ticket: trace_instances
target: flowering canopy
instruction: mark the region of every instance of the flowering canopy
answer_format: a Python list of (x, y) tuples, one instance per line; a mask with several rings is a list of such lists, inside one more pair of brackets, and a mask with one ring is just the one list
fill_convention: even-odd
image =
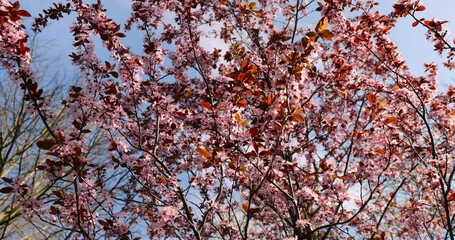
[[(23, 214), (31, 218), (38, 218), (68, 236), (78, 239), (120, 238), (239, 239), (353, 239), (359, 237), (367, 239), (454, 238), (455, 199), (454, 182), (455, 86), (437, 92), (438, 69), (435, 63), (425, 63), (426, 76), (414, 76), (388, 35), (399, 18), (415, 18), (414, 27), (426, 28), (437, 52), (447, 58), (444, 67), (454, 70), (455, 40), (449, 40), (444, 19), (419, 19), (418, 12), (426, 10), (419, 1), (400, 0), (394, 4), (392, 12), (384, 14), (377, 11), (378, 2), (355, 0), (294, 1), (274, 0), (243, 1), (231, 0), (132, 0), (131, 17), (123, 24), (108, 17), (101, 1), (70, 0), (46, 10), (35, 19), (33, 30), (40, 31), (51, 20), (57, 20), (70, 13), (78, 16), (69, 28), (74, 36), (72, 62), (85, 75), (81, 86), (71, 86), (64, 103), (72, 112), (72, 128), (62, 128), (45, 125), (55, 115), (30, 67), (30, 54), (22, 18), (31, 16), (16, 3), (0, 0), (0, 52), (2, 65), (26, 93), (30, 114), (38, 114), (52, 137), (38, 142), (37, 146), (49, 155), (46, 163), (36, 168), (47, 173), (49, 186), (63, 182), (66, 188), (55, 188), (49, 202), (30, 197), (33, 187), (13, 176), (5, 176), (1, 193), (17, 195), (23, 203)], [(85, 158), (93, 129), (102, 129), (109, 143), (103, 160), (89, 161)], [(121, 41), (134, 28), (143, 34), (143, 52), (135, 53)], [(227, 45), (226, 50), (206, 48), (203, 39), (219, 39)], [(110, 60), (104, 62), (95, 54), (101, 46), (110, 52)], [(315, 10), (319, 17), (315, 26), (307, 25), (306, 17)], [(102, 46), (93, 43), (98, 38), (102, 40)]]

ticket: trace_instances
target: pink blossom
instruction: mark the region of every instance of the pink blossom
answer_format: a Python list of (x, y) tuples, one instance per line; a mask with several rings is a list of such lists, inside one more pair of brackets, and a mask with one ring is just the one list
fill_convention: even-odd
[(172, 220), (176, 218), (179, 213), (177, 208), (173, 206), (164, 206), (160, 211), (160, 215), (162, 219), (162, 221), (167, 222)]

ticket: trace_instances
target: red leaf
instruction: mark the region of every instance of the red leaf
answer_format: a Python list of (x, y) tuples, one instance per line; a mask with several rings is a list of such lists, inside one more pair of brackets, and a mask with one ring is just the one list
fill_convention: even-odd
[(210, 104), (210, 103), (203, 101), (199, 103), (201, 104), (200, 105), (204, 108), (208, 110), (212, 110), (212, 108)]
[(16, 14), (16, 15), (24, 17), (31, 17), (31, 15), (28, 11), (24, 10), (19, 10), (15, 12)]
[(384, 120), (384, 124), (389, 124), (393, 122), (397, 121), (397, 117), (395, 117), (391, 116), (393, 117), (389, 117)]
[(52, 139), (44, 139), (46, 140), (39, 141), (36, 143), (37, 147), (44, 150), (48, 150), (52, 148), (55, 144), (55, 141)]
[(60, 190), (58, 191), (53, 191), (51, 192), (55, 195), (60, 199), (64, 199), (65, 198), (65, 194), (64, 190)]
[(334, 38), (334, 35), (330, 30), (326, 29), (323, 30), (318, 33), (320, 37), (321, 36), (324, 40), (330, 40), (328, 41), (332, 40), (333, 36)]
[(50, 206), (50, 210), (52, 210), (48, 213), (54, 215), (58, 215), (60, 212), (60, 210), (54, 206)]
[(232, 73), (228, 73), (226, 76), (231, 78), (235, 80), (239, 80), (239, 76), (240, 74), (236, 72), (230, 72)]
[(412, 27), (416, 27), (417, 26), (419, 22), (418, 21), (414, 21), (412, 24)]
[(237, 106), (244, 108), (246, 107), (248, 102), (247, 101), (246, 99), (242, 99), (238, 101), (237, 102)]
[(324, 171), (326, 171), (330, 169), (331, 167), (331, 165), (330, 164), (326, 164), (328, 163), (324, 160), (323, 160), (319, 163), (319, 167)]
[(13, 181), (11, 178), (3, 177), (2, 176), (2, 180), (4, 180), (6, 182), (11, 184)]
[(244, 203), (242, 204), (242, 208), (244, 212), (248, 212), (249, 209), (248, 204)]
[(17, 1), (13, 3), (13, 9), (15, 9), (15, 10), (19, 9), (20, 5), (20, 3), (21, 2)]
[(297, 122), (304, 122), (304, 118), (299, 114), (293, 114), (292, 119), (292, 121)]
[(1, 189), (0, 188), (0, 192), (3, 193), (11, 193), (14, 189), (11, 187), (5, 187)]
[(153, 218), (154, 213), (153, 210), (149, 209), (146, 211), (146, 212), (150, 220), (154, 219)]
[(261, 156), (271, 156), (272, 154), (272, 152), (267, 150), (266, 151), (262, 151), (258, 154)]
[(113, 76), (114, 78), (118, 78), (119, 76), (118, 72), (114, 71), (112, 71), (110, 72), (111, 76)]
[(207, 158), (211, 158), (212, 156), (212, 154), (204, 148), (202, 147), (198, 147), (197, 150), (200, 155)]
[(75, 119), (72, 123), (75, 128), (79, 130), (81, 130), (83, 128), (81, 124), (82, 123), (80, 123), (76, 120)]
[(277, 132), (281, 130), (281, 126), (282, 127), (280, 123), (276, 122), (274, 123), (274, 127)]
[(396, 91), (400, 89), (401, 88), (397, 85), (394, 85), (392, 88), (393, 91)]
[(320, 19), (315, 28), (315, 31), (319, 34), (323, 31), (327, 29), (328, 25), (328, 18), (326, 17), (324, 17)]
[(37, 169), (42, 171), (48, 168), (46, 167), (48, 166), (42, 165), (37, 165), (36, 168)]
[(373, 152), (375, 152), (379, 154), (385, 154), (386, 152), (386, 150), (382, 149), (378, 149)]
[(123, 33), (121, 33), (119, 32), (114, 35), (120, 38), (126, 37), (127, 36)]
[(257, 68), (256, 65), (252, 64), (250, 64), (250, 62), (246, 60), (242, 62), (242, 72), (244, 73), (248, 73), (253, 74), (257, 72)]
[(251, 208), (250, 211), (250, 215), (253, 215), (259, 212), (260, 210), (260, 208)]
[(249, 129), (248, 132), (251, 137), (256, 137), (258, 134), (258, 129), (257, 127), (253, 127)]
[(23, 54), (24, 54), (30, 51), (31, 50), (27, 47), (26, 46), (23, 41), (22, 43), (21, 41), (20, 46), (20, 53)]
[(435, 24), (434, 22), (429, 20), (425, 20), (424, 23), (425, 26), (430, 29), (435, 29)]
[(421, 5), (419, 6), (414, 10), (417, 11), (424, 11), (426, 9), (425, 6)]
[(375, 95), (371, 94), (368, 94), (367, 99), (370, 104), (374, 104), (376, 101), (377, 100)]
[(252, 151), (251, 151), (247, 153), (246, 152), (245, 157), (250, 158), (256, 157), (257, 156), (256, 152)]
[(274, 101), (274, 94), (273, 93), (269, 93), (267, 97), (267, 103), (268, 105), (272, 105)]
[(105, 221), (100, 219), (98, 221), (101, 225), (106, 226), (109, 224)]
[(455, 192), (454, 191), (450, 189), (449, 192), (449, 196), (447, 200), (448, 201), (454, 201), (455, 199)]
[(260, 146), (257, 142), (253, 141), (252, 144), (253, 147), (256, 153), (257, 152), (259, 151), (259, 146)]
[(234, 116), (235, 121), (241, 126), (243, 127), (247, 127), (248, 126), (248, 122), (242, 119), (239, 113), (235, 113)]

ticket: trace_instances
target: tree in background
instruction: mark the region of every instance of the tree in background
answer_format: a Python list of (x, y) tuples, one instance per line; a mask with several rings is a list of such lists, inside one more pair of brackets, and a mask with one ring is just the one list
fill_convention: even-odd
[[(11, 184), (30, 185), (30, 188), (24, 188), (22, 192), (39, 201), (47, 202), (54, 201), (55, 196), (51, 191), (65, 189), (65, 184), (58, 181), (50, 181), (45, 172), (37, 170), (38, 166), (45, 163), (48, 156), (36, 146), (37, 141), (51, 137), (37, 114), (31, 116), (26, 112), (32, 109), (24, 97), (24, 91), (5, 74), (6, 70), (0, 69), (1, 76), (0, 81), (0, 175), (3, 179), (0, 183), (0, 239), (41, 239), (44, 233), (51, 238), (57, 237), (62, 230), (33, 218), (23, 213), (23, 202), (16, 195), (4, 194), (13, 191)], [(49, 123), (49, 127), (67, 127), (70, 123), (67, 116), (69, 112), (61, 103), (61, 96), (64, 92), (64, 85), (58, 83), (61, 74), (52, 70), (52, 65), (43, 58), (40, 48), (33, 39), (31, 44), (34, 51), (33, 66), (36, 70), (36, 80), (49, 89), (42, 94), (52, 102), (56, 110), (55, 116)], [(94, 137), (89, 147), (90, 151), (90, 158), (96, 157), (103, 140), (99, 137)]]
[[(455, 86), (437, 92), (438, 70), (435, 63), (425, 63), (426, 76), (412, 74), (388, 35), (397, 20), (406, 17), (415, 18), (413, 26), (427, 29), (427, 39), (434, 43), (435, 51), (447, 58), (443, 67), (454, 69), (455, 40), (449, 40), (444, 20), (419, 18), (418, 13), (426, 9), (419, 1), (401, 0), (393, 4), (393, 11), (385, 14), (378, 12), (374, 1), (327, 0), (323, 1), (258, 1), (206, 0), (172, 1), (136, 0), (131, 2), (131, 16), (123, 27), (108, 16), (101, 2), (75, 0), (46, 9), (35, 21), (33, 29), (38, 32), (51, 20), (75, 13), (76, 19), (69, 28), (74, 36), (74, 51), (69, 57), (83, 74), (84, 85), (70, 87), (64, 103), (69, 109), (70, 126), (50, 124), (57, 116), (50, 100), (42, 95), (41, 86), (30, 67), (30, 56), (22, 19), (31, 15), (16, 3), (0, 0), (0, 46), (1, 62), (15, 83), (24, 90), (31, 117), (39, 117), (49, 135), (35, 144), (50, 157), (37, 167), (52, 182), (67, 183), (53, 193), (53, 201), (41, 201), (29, 193), (36, 191), (33, 185), (18, 178), (3, 178), (7, 185), (0, 191), (21, 201), (24, 215), (61, 230), (66, 237), (85, 239), (113, 238), (122, 239), (155, 238), (203, 239), (215, 238), (228, 239), (381, 239), (454, 238), (454, 146)], [(101, 130), (109, 145), (97, 159), (87, 158), (93, 130)], [(143, 33), (142, 53), (134, 52), (122, 42), (132, 28)], [(228, 50), (207, 49), (207, 39), (223, 40)], [(97, 55), (97, 48), (108, 49), (111, 58), (104, 62)], [(320, 14), (314, 27), (306, 24), (309, 14)], [(99, 37), (102, 47), (93, 43)]]

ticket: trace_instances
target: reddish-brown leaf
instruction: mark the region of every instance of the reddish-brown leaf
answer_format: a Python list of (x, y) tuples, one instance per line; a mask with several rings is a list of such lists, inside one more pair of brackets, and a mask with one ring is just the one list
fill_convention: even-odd
[(274, 123), (274, 127), (276, 131), (280, 131), (282, 126), (281, 125), (280, 123), (276, 122)]
[(393, 117), (389, 117), (384, 120), (384, 124), (389, 124), (394, 122), (397, 121), (397, 117), (391, 116)]
[(251, 137), (256, 137), (258, 134), (258, 129), (257, 127), (253, 127), (249, 129), (248, 132)]
[(154, 219), (153, 218), (154, 212), (152, 209), (148, 209), (146, 212), (150, 220)]
[(1, 189), (0, 188), (0, 192), (3, 193), (10, 193), (14, 190), (13, 189), (12, 187), (5, 187)]
[(256, 153), (257, 152), (259, 151), (260, 144), (256, 143), (258, 142), (253, 141), (252, 144), (253, 147)]
[(324, 17), (320, 19), (315, 28), (315, 31), (319, 34), (324, 30), (326, 30), (328, 26), (328, 18), (326, 17)]
[(255, 151), (251, 151), (247, 153), (246, 152), (245, 157), (250, 158), (256, 157), (257, 155)]
[(204, 108), (208, 110), (212, 110), (211, 104), (207, 102), (203, 101), (199, 103), (201, 104), (200, 105)]
[(248, 122), (242, 119), (239, 113), (235, 113), (234, 116), (235, 121), (241, 126), (246, 127), (248, 126)]
[(50, 206), (50, 210), (49, 214), (53, 215), (57, 215), (60, 214), (60, 210), (54, 206)]
[(235, 80), (239, 80), (239, 76), (240, 74), (236, 72), (230, 72), (232, 73), (228, 73), (226, 76), (231, 78)]
[(244, 212), (248, 212), (249, 208), (247, 203), (243, 203), (242, 206), (242, 208)]
[(423, 11), (427, 8), (424, 7), (426, 6), (420, 5), (414, 10), (417, 11)]
[(273, 93), (269, 93), (267, 97), (267, 103), (268, 105), (272, 105), (274, 98), (274, 94)]
[(371, 94), (368, 94), (367, 99), (370, 104), (374, 104), (376, 101), (377, 100), (375, 95)]
[(304, 118), (299, 114), (293, 114), (292, 119), (292, 121), (297, 122), (304, 122)]
[(267, 150), (266, 151), (262, 151), (258, 154), (261, 156), (271, 156), (272, 154), (272, 152)]
[(37, 169), (42, 171), (48, 168), (46, 167), (48, 166), (42, 165), (37, 165), (36, 168)]
[(110, 73), (112, 77), (116, 78), (120, 77), (119, 76), (118, 72), (114, 71), (111, 71)]
[(397, 85), (394, 85), (392, 88), (393, 91), (396, 91), (400, 89), (401, 88)]
[(200, 155), (207, 158), (211, 158), (212, 156), (212, 154), (204, 148), (202, 147), (198, 147), (197, 150)]
[(424, 25), (430, 29), (435, 29), (435, 23), (433, 21), (429, 20), (425, 20), (424, 23)]
[(450, 189), (449, 192), (449, 198), (448, 196), (447, 201), (454, 201), (455, 199), (455, 192), (454, 191)]
[(242, 72), (245, 73), (253, 74), (257, 72), (257, 68), (256, 65), (250, 63), (250, 62), (246, 60), (242, 62)]
[(52, 148), (55, 144), (55, 141), (52, 139), (44, 139), (46, 140), (39, 141), (36, 143), (37, 147), (41, 149), (48, 150)]
[(17, 1), (13, 3), (13, 8), (14, 10), (18, 10), (20, 7), (20, 3), (21, 2)]
[(331, 168), (330, 164), (326, 164), (328, 163), (324, 160), (322, 160), (321, 162), (320, 160), (319, 167), (324, 171), (326, 171), (330, 169)]
[(5, 177), (2, 177), (1, 179), (6, 182), (12, 184), (13, 183), (13, 179)]
[(24, 10), (19, 10), (15, 12), (16, 14), (16, 15), (24, 17), (31, 17), (31, 15), (28, 11)]
[(318, 31), (319, 36), (320, 36), (325, 40), (330, 40), (328, 41), (332, 40), (333, 36), (334, 38), (334, 35), (330, 30), (326, 29), (323, 30), (319, 32)]
[(378, 149), (373, 152), (375, 152), (379, 154), (385, 154), (386, 152), (386, 150), (382, 149)]
[(123, 38), (127, 36), (123, 33), (119, 32), (114, 35), (120, 38)]
[(260, 208), (253, 208), (249, 209), (250, 216), (251, 215), (253, 215), (259, 212), (260, 210)]
[(237, 106), (244, 108), (247, 106), (248, 101), (245, 99), (241, 99), (237, 101)]

